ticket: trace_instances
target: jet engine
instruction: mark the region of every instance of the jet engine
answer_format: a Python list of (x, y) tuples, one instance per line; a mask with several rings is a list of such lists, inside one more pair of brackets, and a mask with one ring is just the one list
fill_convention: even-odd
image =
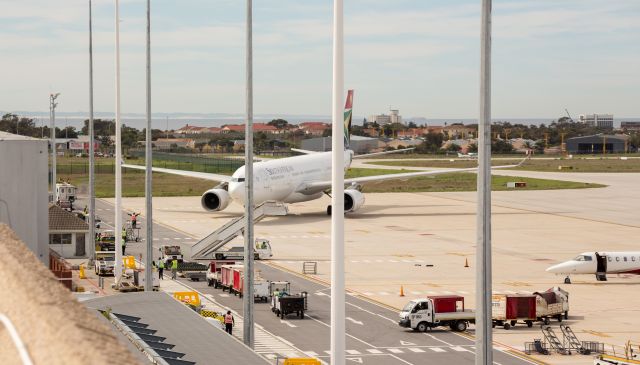
[(365, 201), (364, 194), (357, 190), (353, 189), (345, 189), (344, 192), (344, 213), (350, 212), (354, 212), (361, 208)]
[(232, 199), (227, 191), (223, 189), (214, 188), (207, 191), (202, 195), (201, 200), (201, 204), (204, 210), (212, 212), (224, 210), (228, 206)]

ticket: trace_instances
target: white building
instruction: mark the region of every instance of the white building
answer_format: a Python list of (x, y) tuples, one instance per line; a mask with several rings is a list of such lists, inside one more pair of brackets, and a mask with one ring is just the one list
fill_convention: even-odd
[(579, 116), (579, 121), (593, 127), (612, 129), (613, 127), (613, 114), (583, 114)]
[(55, 251), (63, 258), (83, 258), (87, 257), (92, 241), (89, 235), (89, 225), (83, 220), (76, 216), (76, 215), (61, 208), (57, 205), (51, 204), (49, 207), (49, 248)]
[(48, 201), (48, 140), (16, 135), (0, 131), (0, 222), (9, 226), (28, 247), (40, 261), (47, 265), (49, 260), (47, 207)]
[(377, 115), (370, 115), (368, 122), (372, 123), (375, 122), (380, 126), (397, 123), (403, 124), (402, 116), (399, 114), (399, 110), (395, 109), (390, 109), (390, 115), (383, 114)]

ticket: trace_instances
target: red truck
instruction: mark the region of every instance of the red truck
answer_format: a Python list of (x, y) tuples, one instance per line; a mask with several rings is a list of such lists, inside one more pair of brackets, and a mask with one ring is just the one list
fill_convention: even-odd
[(464, 297), (455, 295), (449, 296), (432, 296), (422, 299), (415, 299), (409, 302), (401, 311), (399, 325), (402, 327), (410, 328), (416, 331), (424, 332), (431, 328), (441, 326), (449, 326), (452, 330), (461, 332), (466, 330), (469, 324), (474, 323), (475, 319), (475, 312), (470, 310), (465, 310), (464, 303)]

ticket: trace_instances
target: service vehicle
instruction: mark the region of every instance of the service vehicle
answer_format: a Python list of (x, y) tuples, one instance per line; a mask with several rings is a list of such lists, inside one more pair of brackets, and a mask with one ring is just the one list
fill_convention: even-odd
[(231, 265), (222, 265), (220, 271), (220, 277), (219, 286), (222, 287), (223, 291), (229, 290), (229, 292), (232, 292), (234, 285), (234, 269), (244, 267), (240, 264), (233, 264)]
[(56, 183), (56, 187), (57, 199), (56, 203), (62, 208), (71, 211), (73, 210), (73, 204), (76, 199), (76, 187), (73, 185), (66, 182), (61, 183)]
[[(271, 246), (269, 240), (266, 239), (256, 238), (255, 242), (254, 251), (254, 259), (259, 260), (269, 259), (273, 256)], [(222, 260), (226, 259), (231, 260), (244, 260), (244, 246), (234, 246), (222, 251), (215, 251), (214, 256), (216, 260)]]
[(96, 252), (96, 259), (94, 263), (94, 270), (96, 275), (100, 276), (107, 275), (113, 275), (115, 267), (115, 252), (108, 253), (104, 253)]
[(295, 295), (290, 295), (284, 292), (277, 295), (273, 295), (271, 298), (271, 309), (276, 315), (283, 319), (289, 314), (295, 313), (299, 318), (304, 319), (304, 312), (306, 308), (307, 296), (307, 292), (303, 292), (299, 294)]
[(183, 261), (183, 256), (181, 252), (181, 247), (177, 245), (161, 245), (159, 250), (161, 254), (160, 260), (163, 260), (165, 263), (165, 268), (170, 268), (169, 264), (174, 260), (178, 260), (179, 263)]
[(460, 332), (465, 331), (471, 323), (475, 323), (475, 312), (471, 310), (466, 310), (464, 306), (464, 297), (455, 295), (447, 296), (428, 296), (427, 298), (415, 299), (405, 305), (399, 315), (400, 317), (399, 325), (406, 328), (410, 328), (416, 331), (424, 332), (431, 328), (442, 326), (449, 326), (452, 330)]
[(538, 319), (536, 311), (536, 295), (514, 294), (492, 294), (492, 322), (493, 327), (497, 326), (501, 326), (506, 330), (508, 330), (519, 322), (524, 322), (528, 327), (532, 327), (533, 323)]
[(115, 235), (113, 230), (105, 230), (97, 234), (96, 243), (96, 251), (115, 251)]
[(556, 318), (560, 323), (564, 319), (568, 319), (569, 304), (568, 293), (560, 288), (558, 287), (554, 287), (542, 292), (536, 292), (532, 293), (536, 296), (536, 313), (537, 319), (547, 325), (550, 323), (550, 318)]

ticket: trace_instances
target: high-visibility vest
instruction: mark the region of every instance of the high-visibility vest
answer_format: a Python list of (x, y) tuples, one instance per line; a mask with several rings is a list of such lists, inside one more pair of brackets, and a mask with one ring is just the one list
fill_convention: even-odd
[(173, 269), (177, 269), (178, 267), (178, 262), (177, 260), (174, 260), (173, 259), (172, 264), (171, 268)]
[(231, 314), (227, 314), (224, 316), (224, 320), (225, 324), (232, 324), (233, 322), (233, 316)]
[(165, 265), (165, 264), (163, 260), (159, 260), (159, 268), (164, 269)]

